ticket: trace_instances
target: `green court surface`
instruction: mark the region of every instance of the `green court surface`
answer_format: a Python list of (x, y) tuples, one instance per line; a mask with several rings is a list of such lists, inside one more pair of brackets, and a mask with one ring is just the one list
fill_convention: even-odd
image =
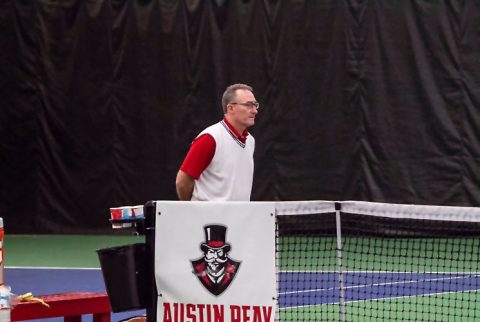
[(114, 235), (12, 235), (6, 234), (4, 240), (4, 255), (6, 267), (58, 267), (81, 268), (99, 268), (99, 262), (96, 250), (99, 249), (135, 243), (144, 242), (144, 236)]
[[(347, 237), (342, 239), (343, 254), (342, 254), (344, 270), (364, 271), (393, 271), (416, 272), (480, 272), (480, 239), (476, 238), (363, 238)], [(338, 258), (336, 237), (281, 237), (278, 245), (281, 270), (310, 271), (338, 271)]]
[[(345, 321), (365, 322), (380, 321), (396, 322), (405, 321), (421, 321), (436, 322), (444, 321), (467, 322), (479, 321), (480, 311), (480, 306), (473, 305), (473, 303), (479, 303), (480, 295), (476, 292), (466, 293), (437, 295), (417, 297), (399, 298), (354, 302), (346, 304), (345, 311)], [(280, 310), (280, 321), (339, 321), (339, 304), (325, 304), (298, 308), (292, 308)], [(468, 309), (461, 305), (455, 306), (457, 301), (463, 301), (472, 303)], [(446, 307), (445, 303), (452, 303)]]

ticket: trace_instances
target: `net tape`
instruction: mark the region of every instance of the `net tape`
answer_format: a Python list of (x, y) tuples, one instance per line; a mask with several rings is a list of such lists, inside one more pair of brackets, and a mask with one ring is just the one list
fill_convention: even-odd
[(480, 208), (469, 207), (451, 206), (418, 205), (402, 204), (380, 203), (371, 202), (352, 201), (289, 201), (285, 202), (275, 202), (276, 216), (291, 215), (303, 215), (312, 214), (331, 213), (335, 212), (335, 204), (339, 204), (341, 208), (341, 212), (348, 213), (362, 214), (372, 216), (395, 218), (432, 220), (453, 221), (480, 222)]

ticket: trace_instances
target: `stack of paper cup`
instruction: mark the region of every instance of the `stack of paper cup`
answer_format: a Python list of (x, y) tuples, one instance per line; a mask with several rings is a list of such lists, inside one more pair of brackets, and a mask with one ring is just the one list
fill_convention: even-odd
[[(143, 204), (136, 206), (126, 206), (110, 208), (111, 219), (118, 220), (133, 220), (136, 218), (144, 218)], [(132, 227), (133, 225), (132, 223), (124, 222), (122, 223), (112, 223), (112, 228), (121, 228)]]

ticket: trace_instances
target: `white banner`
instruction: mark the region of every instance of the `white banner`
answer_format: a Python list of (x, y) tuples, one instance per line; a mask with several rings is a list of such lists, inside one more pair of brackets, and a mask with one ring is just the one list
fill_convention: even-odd
[(276, 295), (275, 256), (275, 204), (268, 202), (253, 203), (245, 202), (187, 202), (159, 201), (156, 205), (155, 275), (158, 294), (157, 322), (273, 322), (275, 318)]

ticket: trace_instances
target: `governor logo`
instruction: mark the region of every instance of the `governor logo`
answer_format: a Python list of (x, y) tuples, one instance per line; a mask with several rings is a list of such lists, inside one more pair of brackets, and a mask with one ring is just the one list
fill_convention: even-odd
[(227, 227), (220, 225), (208, 225), (204, 227), (205, 235), (205, 242), (201, 244), (200, 248), (203, 252), (203, 256), (196, 260), (192, 260), (193, 272), (197, 277), (205, 288), (213, 295), (218, 296), (226, 290), (232, 282), (239, 269), (241, 262), (232, 259), (227, 255), (231, 248), (230, 244), (226, 243), (226, 235)]

